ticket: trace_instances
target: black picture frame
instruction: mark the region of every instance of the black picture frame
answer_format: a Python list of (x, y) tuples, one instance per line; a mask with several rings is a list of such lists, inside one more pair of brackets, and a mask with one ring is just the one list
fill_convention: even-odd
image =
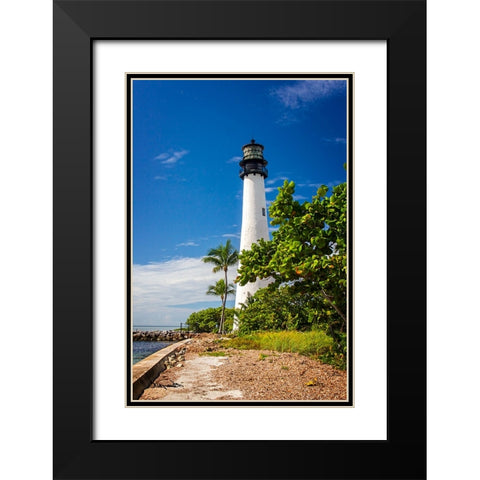
[[(244, 1), (240, 0), (150, 1), (113, 0), (85, 1), (55, 0), (53, 4), (54, 118), (53, 307), (53, 476), (57, 479), (148, 479), (152, 478), (179, 479), (308, 479), (426, 479), (426, 4), (425, 0)], [(92, 45), (98, 38), (114, 41), (143, 39), (240, 40), (387, 40), (387, 310), (387, 440), (257, 441), (93, 441), (93, 290), (94, 253), (93, 249), (92, 60)]]

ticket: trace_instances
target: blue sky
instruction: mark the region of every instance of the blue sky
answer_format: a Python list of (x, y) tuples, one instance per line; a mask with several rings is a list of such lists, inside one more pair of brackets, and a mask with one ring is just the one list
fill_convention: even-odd
[[(180, 325), (191, 312), (212, 306), (220, 306), (220, 301), (205, 294), (207, 288), (222, 276), (211, 272), (211, 267), (200, 261), (208, 250), (230, 239), (235, 247), (239, 248), (242, 207), (242, 181), (238, 175), (243, 146), (253, 138), (263, 145), (269, 175), (265, 182), (267, 205), (274, 200), (285, 178), (296, 182), (296, 196), (299, 201), (309, 200), (321, 184), (332, 186), (346, 180), (346, 172), (343, 166), (346, 160), (346, 82), (342, 80), (257, 79), (253, 80), (203, 79), (191, 80), (139, 79), (133, 81), (133, 121), (132, 125), (133, 165), (132, 171), (133, 185), (133, 325)], [(232, 268), (231, 279), (237, 275)], [(233, 296), (228, 303), (233, 306)]]

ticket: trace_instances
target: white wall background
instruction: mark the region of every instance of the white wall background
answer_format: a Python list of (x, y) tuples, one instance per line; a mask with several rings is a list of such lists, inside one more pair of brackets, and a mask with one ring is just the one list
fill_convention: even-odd
[[(480, 268), (477, 185), (479, 176), (478, 132), (479, 90), (475, 82), (479, 72), (477, 56), (479, 46), (475, 2), (467, 0), (449, 1), (437, 0), (428, 3), (428, 351), (428, 480), (471, 479), (480, 477), (477, 456), (479, 422), (478, 395), (478, 356), (475, 341), (480, 333), (477, 299), (479, 286), (477, 273)], [(0, 465), (0, 474), (7, 479), (51, 479), (52, 384), (51, 335), (51, 205), (52, 17), (52, 3), (46, 0), (24, 0), (20, 2), (3, 2), (0, 8), (2, 57), (0, 81), (2, 94), (1, 130), (2, 134), (1, 176), (2, 234), (0, 238), (2, 257), (1, 293), (3, 329), (13, 327), (27, 333), (22, 347), (36, 352), (36, 371), (22, 377), (14, 393), (2, 382), (0, 421), (4, 443)], [(15, 368), (30, 371), (31, 361), (28, 356), (17, 357), (17, 345), (3, 340), (0, 352), (5, 379), (15, 371), (9, 367), (15, 357)]]

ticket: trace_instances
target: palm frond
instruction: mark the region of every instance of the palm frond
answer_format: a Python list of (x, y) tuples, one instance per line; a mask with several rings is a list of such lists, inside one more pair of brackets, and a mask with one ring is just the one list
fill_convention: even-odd
[(218, 247), (210, 249), (205, 257), (201, 258), (203, 262), (213, 264), (214, 266), (213, 272), (215, 273), (219, 271), (235, 264), (238, 262), (238, 252), (232, 245), (230, 240), (227, 240), (225, 245), (220, 244)]

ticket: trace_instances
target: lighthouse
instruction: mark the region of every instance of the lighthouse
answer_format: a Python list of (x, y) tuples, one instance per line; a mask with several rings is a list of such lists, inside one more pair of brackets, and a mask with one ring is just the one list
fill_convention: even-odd
[[(243, 181), (243, 196), (242, 221), (240, 247), (240, 252), (250, 249), (251, 245), (261, 239), (269, 240), (265, 188), (264, 180), (268, 177), (267, 162), (263, 156), (264, 146), (257, 143), (252, 139), (250, 143), (243, 146), (243, 157), (239, 164), (241, 168), (239, 176)], [(270, 283), (269, 279), (258, 279), (254, 282), (250, 282), (243, 286), (237, 285), (235, 304), (235, 308), (241, 308), (241, 304), (245, 303), (249, 295), (253, 295), (258, 289), (265, 287)], [(238, 319), (235, 315), (233, 327), (233, 331), (238, 329)]]

